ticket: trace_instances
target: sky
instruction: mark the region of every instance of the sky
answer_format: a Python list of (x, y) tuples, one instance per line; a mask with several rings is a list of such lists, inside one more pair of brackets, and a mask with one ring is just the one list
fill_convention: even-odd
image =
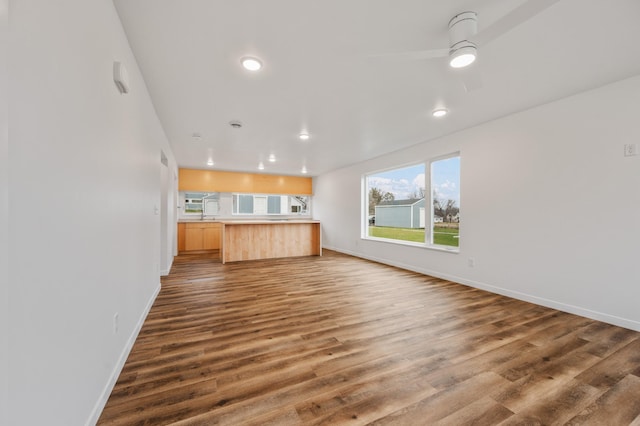
[[(369, 188), (374, 187), (386, 192), (391, 192), (394, 196), (396, 200), (406, 199), (410, 198), (420, 188), (425, 188), (425, 164), (418, 164), (418, 165), (371, 174), (367, 176), (367, 183)], [(437, 161), (432, 163), (432, 186), (436, 193), (436, 197), (445, 200), (451, 199), (455, 200), (458, 207), (460, 206), (460, 157), (454, 157)]]

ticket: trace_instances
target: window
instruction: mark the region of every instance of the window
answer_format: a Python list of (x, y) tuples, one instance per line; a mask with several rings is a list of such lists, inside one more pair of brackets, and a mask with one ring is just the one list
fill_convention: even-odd
[(278, 196), (268, 196), (268, 200), (267, 213), (270, 214), (280, 214), (281, 212), (282, 202), (282, 198), (284, 197)]
[(217, 215), (219, 212), (219, 193), (188, 192), (182, 194), (184, 198), (184, 215)]
[[(416, 244), (428, 246), (436, 246), (454, 250), (459, 246), (460, 200), (460, 156), (456, 154), (425, 163), (368, 174), (364, 176), (365, 217), (363, 227), (363, 238), (382, 239), (405, 244)], [(426, 177), (427, 167), (430, 173)]]
[(233, 214), (253, 214), (254, 210), (254, 199), (253, 195), (249, 195), (235, 194), (233, 197)]
[(430, 182), (431, 192), (432, 219), (428, 242), (433, 245), (453, 247), (459, 247), (460, 203), (460, 156), (456, 154), (449, 157), (435, 160), (430, 163), (431, 178)]
[(310, 196), (275, 195), (254, 194), (233, 194), (233, 215), (309, 215)]
[(411, 166), (366, 175), (365, 180), (367, 207), (366, 236), (370, 237), (419, 243), (425, 243), (425, 164), (419, 164)]

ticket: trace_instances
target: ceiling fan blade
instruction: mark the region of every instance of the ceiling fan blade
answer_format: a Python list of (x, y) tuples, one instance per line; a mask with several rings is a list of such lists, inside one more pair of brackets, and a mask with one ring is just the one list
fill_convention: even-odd
[(430, 59), (444, 57), (448, 56), (449, 52), (449, 49), (433, 49), (429, 50), (417, 51), (402, 52), (396, 53), (376, 54), (370, 55), (370, 57), (383, 58), (387, 58), (409, 60), (413, 60)]
[(472, 70), (464, 70), (467, 72), (462, 73), (461, 78), (463, 84), (466, 92), (468, 93), (482, 88), (483, 84), (482, 77), (478, 69), (477, 68)]
[(533, 17), (559, 1), (560, 0), (528, 0), (523, 4), (510, 12), (488, 27), (479, 32), (473, 39), (479, 46), (485, 45), (505, 33)]

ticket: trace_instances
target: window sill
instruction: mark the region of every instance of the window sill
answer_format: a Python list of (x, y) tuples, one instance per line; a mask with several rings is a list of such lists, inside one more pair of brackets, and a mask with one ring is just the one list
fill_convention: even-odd
[(360, 239), (364, 240), (400, 245), (413, 247), (431, 250), (456, 254), (459, 254), (459, 247), (455, 247), (438, 245), (432, 245), (428, 244), (401, 240), (393, 240), (385, 238), (380, 238), (365, 236)]

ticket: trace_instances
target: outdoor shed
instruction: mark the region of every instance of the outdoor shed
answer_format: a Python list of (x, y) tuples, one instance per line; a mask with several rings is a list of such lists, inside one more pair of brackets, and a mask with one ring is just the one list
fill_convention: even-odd
[(375, 207), (375, 226), (408, 228), (425, 228), (425, 198), (420, 199), (412, 199), (398, 200), (382, 202)]

